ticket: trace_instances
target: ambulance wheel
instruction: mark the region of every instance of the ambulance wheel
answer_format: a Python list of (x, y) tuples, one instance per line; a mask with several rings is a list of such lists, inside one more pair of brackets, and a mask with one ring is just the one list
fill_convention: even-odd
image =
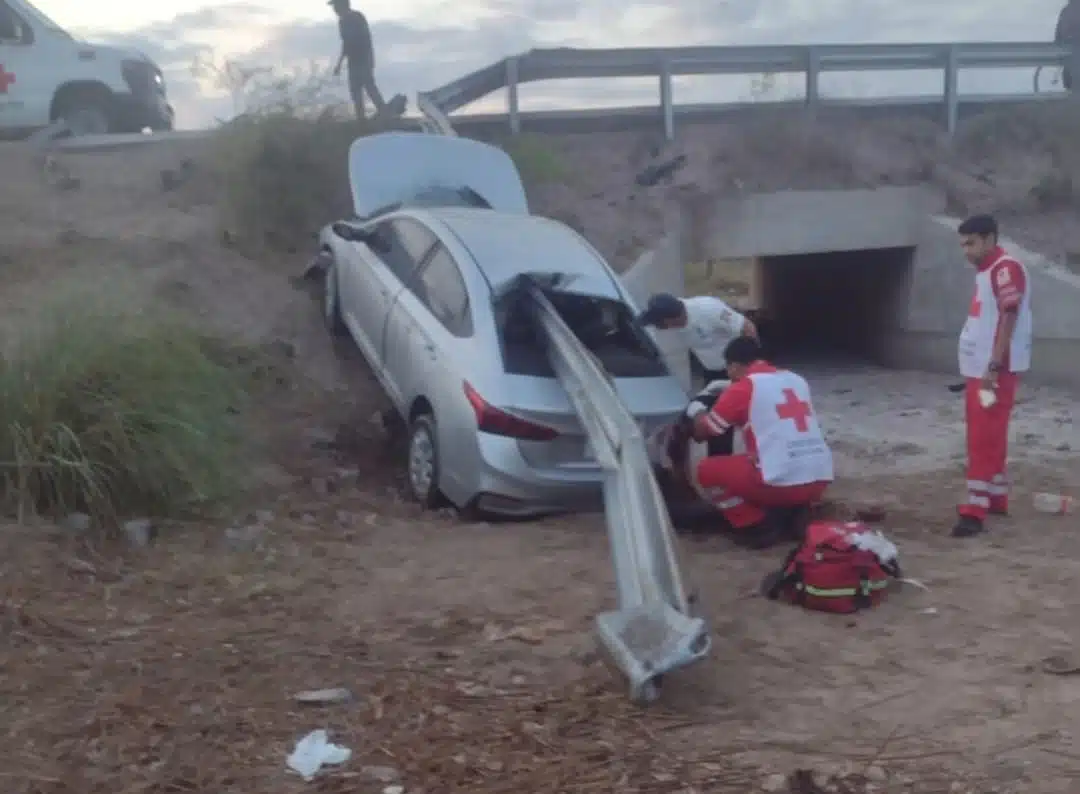
[(113, 124), (109, 111), (113, 98), (108, 89), (100, 85), (77, 85), (61, 88), (54, 100), (54, 112), (55, 118), (64, 122), (73, 137), (107, 134), (112, 131)]
[(108, 134), (110, 130), (110, 124), (108, 116), (102, 108), (91, 105), (77, 107), (67, 113), (63, 117), (73, 137)]

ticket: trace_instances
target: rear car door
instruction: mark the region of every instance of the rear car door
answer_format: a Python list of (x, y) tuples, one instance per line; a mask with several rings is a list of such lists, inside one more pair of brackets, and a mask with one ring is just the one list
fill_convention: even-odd
[(395, 404), (401, 405), (402, 392), (392, 370), (387, 367), (387, 323), (399, 296), (413, 277), (419, 263), (436, 242), (434, 234), (421, 223), (411, 218), (397, 218), (381, 222), (375, 228), (376, 240), (370, 244), (352, 243), (353, 255), (343, 273), (344, 282), (341, 286), (346, 310), (352, 323), (361, 330), (363, 340), (358, 340), (366, 357)]
[[(466, 408), (463, 385), (467, 369), (482, 364), (485, 352), (469, 347), (468, 361), (463, 357), (461, 341), (474, 339), (474, 320), (468, 287), (460, 266), (446, 247), (440, 242), (425, 258), (389, 320), (387, 336), (387, 367), (392, 379), (399, 383), (407, 401), (422, 395), (435, 407), (440, 449), (468, 449), (467, 445), (475, 446), (475, 433), (471, 422), (457, 420), (457, 412)], [(457, 467), (443, 467), (443, 487), (467, 474)]]

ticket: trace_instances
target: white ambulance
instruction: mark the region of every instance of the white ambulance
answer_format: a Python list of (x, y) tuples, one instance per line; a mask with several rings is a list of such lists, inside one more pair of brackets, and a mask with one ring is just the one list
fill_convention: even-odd
[(162, 72), (147, 56), (135, 50), (90, 44), (73, 37), (26, 0), (0, 0), (0, 138), (20, 137), (63, 120), (73, 135), (99, 134), (173, 129), (174, 113), (168, 102)]

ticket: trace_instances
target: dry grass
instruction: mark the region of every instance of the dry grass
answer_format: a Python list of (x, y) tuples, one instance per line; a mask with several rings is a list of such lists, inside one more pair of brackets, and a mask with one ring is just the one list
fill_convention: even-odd
[[(677, 792), (689, 785), (716, 792), (745, 791), (753, 777), (723, 761), (724, 750), (717, 749), (716, 764), (666, 754), (659, 736), (687, 721), (660, 708), (643, 715), (600, 667), (575, 682), (494, 687), (471, 661), (459, 616), (437, 624), (377, 622), (360, 613), (347, 629), (336, 620), (337, 582), (345, 567), (357, 564), (356, 551), (324, 537), (319, 550), (336, 552), (322, 564), (290, 552), (311, 536), (285, 527), (261, 553), (216, 553), (212, 539), (186, 533), (184, 545), (158, 550), (145, 560), (101, 559), (94, 550), (69, 541), (59, 547), (36, 532), (2, 537), (0, 571), (9, 588), (0, 604), (0, 668), (20, 672), (0, 678), (0, 714), (18, 730), (0, 750), (5, 791), (14, 794), (150, 794), (227, 791), (242, 794), (312, 790), (327, 792), (379, 791), (364, 771), (366, 764), (395, 768), (409, 791), (456, 792)], [(354, 759), (316, 784), (305, 784), (285, 770), (285, 758), (298, 738), (318, 726), (328, 728), (332, 740), (354, 749)], [(358, 696), (349, 704), (313, 710), (296, 704), (290, 697), (301, 690), (343, 684)], [(434, 644), (418, 654), (414, 639), (422, 631)], [(469, 626), (484, 623), (482, 610), (470, 610)]]
[[(540, 626), (552, 620), (543, 603), (452, 606), (435, 613), (389, 606), (377, 591), (388, 543), (420, 542), (425, 530), (379, 516), (373, 521), (318, 528), (282, 517), (261, 533), (258, 547), (229, 551), (214, 533), (193, 528), (138, 556), (115, 555), (72, 538), (8, 529), (0, 536), (0, 578), (7, 586), (0, 599), (0, 669), (19, 673), (0, 677), (0, 713), (11, 732), (0, 752), (0, 775), (9, 794), (164, 794), (168, 792), (230, 792), (234, 794), (384, 791), (370, 767), (392, 768), (407, 791), (485, 794), (548, 792), (563, 794), (684, 794), (688, 791), (733, 794), (756, 790), (763, 774), (740, 757), (772, 746), (770, 736), (690, 742), (686, 735), (697, 730), (722, 737), (708, 709), (659, 704), (644, 710), (630, 705), (621, 686), (601, 664), (585, 662), (574, 675), (554, 675), (536, 665), (537, 643), (562, 639), (523, 631), (524, 641), (485, 640), (487, 625)], [(285, 759), (299, 738), (318, 727), (328, 729), (331, 740), (353, 750), (353, 759), (307, 784), (285, 769)], [(347, 687), (355, 696), (350, 702), (324, 707), (301, 706), (292, 699), (297, 692), (326, 687)], [(509, 659), (532, 660), (520, 681), (491, 675)], [(826, 790), (854, 794), (866, 788), (853, 780)], [(928, 793), (951, 790), (938, 783), (905, 790)], [(338, 506), (323, 499), (322, 524)], [(402, 588), (421, 584), (408, 570)], [(873, 750), (849, 748), (855, 758)]]
[(106, 520), (130, 513), (161, 515), (180, 513), (224, 495), (236, 487), (242, 438), (235, 420), (244, 395), (242, 378), (208, 356), (202, 335), (158, 307), (137, 308), (124, 301), (122, 292), (109, 297), (83, 293), (74, 296), (61, 285), (56, 298), (38, 307), (35, 322), (19, 329), (0, 365), (0, 474), (3, 499), (20, 515), (84, 510)]
[[(301, 106), (279, 104), (243, 116), (219, 128), (215, 156), (225, 228), (242, 247), (249, 250), (267, 249), (292, 253), (306, 248), (315, 234), (324, 224), (354, 215), (346, 161), (350, 145), (357, 137), (409, 127), (402, 122), (347, 119), (335, 108), (307, 111)], [(503, 142), (503, 146), (514, 159), (527, 189), (570, 178), (553, 149), (528, 136)]]
[(1075, 102), (1065, 101), (984, 113), (961, 125), (956, 142), (961, 158), (973, 166), (991, 169), (991, 182), (1000, 182), (1002, 186), (992, 209), (1008, 210), (1025, 209), (1043, 212), (1071, 208), (1076, 201), (1080, 187), (1080, 111)]
[(524, 134), (513, 137), (506, 137), (494, 142), (509, 154), (516, 166), (527, 190), (534, 190), (541, 186), (555, 183), (572, 184), (574, 180), (572, 173), (553, 145), (542, 136), (536, 135)]
[(326, 223), (353, 215), (347, 168), (347, 157), (350, 144), (358, 137), (395, 127), (344, 119), (332, 111), (323, 111), (310, 115), (288, 108), (278, 108), (246, 115), (220, 128), (217, 135), (216, 168), (222, 187), (220, 204), (226, 229), (241, 246), (248, 250), (265, 248), (292, 253), (308, 246), (315, 233)]
[[(330, 78), (317, 72), (279, 75), (270, 70), (247, 70), (227, 61), (223, 66), (199, 67), (213, 72), (213, 80), (231, 90), (242, 113), (218, 128), (214, 158), (225, 232), (236, 243), (248, 251), (270, 250), (291, 253), (304, 249), (319, 229), (327, 223), (354, 215), (347, 166), (348, 147), (359, 137), (393, 130), (416, 129), (409, 122), (393, 118), (356, 120), (351, 109), (335, 98)], [(572, 178), (553, 149), (539, 137), (526, 135), (497, 142), (514, 159), (527, 189)]]

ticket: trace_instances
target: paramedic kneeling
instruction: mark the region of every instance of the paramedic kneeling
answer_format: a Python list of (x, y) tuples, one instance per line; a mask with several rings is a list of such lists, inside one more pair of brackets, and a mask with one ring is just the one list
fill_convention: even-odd
[(788, 370), (778, 369), (763, 359), (759, 343), (751, 337), (738, 337), (727, 345), (724, 355), (732, 384), (717, 400), (711, 410), (701, 410), (694, 419), (693, 437), (699, 442), (735, 427), (741, 428), (747, 454), (707, 457), (698, 464), (697, 478), (703, 490), (749, 547), (762, 548), (787, 539), (788, 529), (770, 509), (807, 507), (818, 501), (834, 478), (832, 456), (814, 412), (807, 380)]

